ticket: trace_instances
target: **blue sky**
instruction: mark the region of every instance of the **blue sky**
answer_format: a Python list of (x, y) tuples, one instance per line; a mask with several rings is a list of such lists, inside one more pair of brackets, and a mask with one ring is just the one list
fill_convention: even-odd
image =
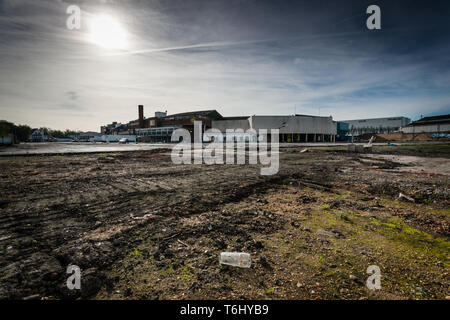
[[(293, 114), (332, 115), (335, 120), (393, 116), (407, 116), (415, 119), (422, 115), (450, 113), (450, 29), (448, 1), (275, 1), (217, 0), (199, 1), (124, 1), (0, 0), (0, 118), (18, 123), (62, 129), (99, 130), (100, 125), (114, 121), (124, 122), (137, 118), (137, 104), (144, 104), (147, 118), (157, 111), (180, 112), (205, 109), (216, 109), (225, 116), (261, 114)], [(106, 48), (90, 40), (92, 29), (91, 22), (100, 15), (107, 15), (119, 25), (126, 39), (126, 45), (119, 48)], [(365, 9), (372, 3), (381, 7), (381, 30), (367, 30)], [(73, 3), (82, 9), (80, 30), (66, 29), (66, 9)]]

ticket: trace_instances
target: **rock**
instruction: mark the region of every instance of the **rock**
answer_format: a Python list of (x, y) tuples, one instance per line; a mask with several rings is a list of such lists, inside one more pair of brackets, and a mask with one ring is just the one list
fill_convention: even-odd
[(81, 279), (81, 297), (84, 299), (90, 298), (94, 295), (101, 289), (103, 281), (105, 280), (104, 274), (98, 271), (94, 268), (90, 268), (82, 272)]
[(259, 264), (265, 268), (269, 269), (270, 271), (272, 268), (265, 257), (260, 257), (259, 260)]

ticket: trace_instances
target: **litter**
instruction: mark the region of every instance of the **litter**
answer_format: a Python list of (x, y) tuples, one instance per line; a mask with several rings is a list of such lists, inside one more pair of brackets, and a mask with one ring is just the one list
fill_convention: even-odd
[(222, 252), (219, 257), (219, 263), (221, 264), (239, 267), (244, 268), (250, 268), (251, 264), (251, 259), (250, 254), (242, 252)]
[(186, 243), (178, 239), (177, 240), (178, 242), (182, 244), (188, 248), (190, 248), (190, 246)]
[(130, 216), (132, 219), (137, 220), (147, 219), (153, 216), (153, 214), (149, 213), (142, 216), (134, 216), (131, 212)]
[(406, 194), (400, 193), (399, 192), (398, 200), (403, 201), (415, 202), (415, 200), (414, 199), (410, 197), (405, 195)]

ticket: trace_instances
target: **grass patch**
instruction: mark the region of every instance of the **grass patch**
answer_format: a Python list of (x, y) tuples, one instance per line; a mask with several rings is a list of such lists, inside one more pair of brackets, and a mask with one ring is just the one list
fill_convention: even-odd
[(425, 232), (412, 227), (406, 224), (398, 218), (394, 217), (385, 222), (378, 221), (374, 219), (370, 222), (377, 226), (379, 231), (384, 235), (393, 240), (399, 242), (424, 254), (430, 254), (442, 260), (446, 265), (450, 265), (448, 261), (448, 257), (450, 250), (450, 242), (446, 239), (442, 237), (436, 237)]

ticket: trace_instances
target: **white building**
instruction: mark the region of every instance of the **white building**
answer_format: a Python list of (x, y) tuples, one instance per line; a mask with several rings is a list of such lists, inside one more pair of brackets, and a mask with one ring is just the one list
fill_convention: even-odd
[(279, 142), (334, 142), (337, 131), (337, 124), (331, 117), (325, 117), (305, 115), (297, 115), (273, 116), (267, 116), (255, 115), (248, 117), (225, 117), (222, 119), (212, 121), (212, 128), (219, 129), (223, 134), (228, 129), (242, 129), (245, 131), (249, 129), (254, 129), (258, 134), (260, 129), (266, 129), (269, 137), (271, 129), (279, 129)]
[(29, 139), (31, 142), (44, 142), (48, 141), (48, 137), (45, 133), (44, 130), (37, 129), (33, 129), (33, 131), (30, 136)]
[(392, 133), (409, 124), (412, 121), (408, 118), (404, 117), (390, 117), (386, 118), (379, 118), (363, 119), (349, 120), (345, 120), (339, 121), (349, 124), (349, 133), (354, 136), (373, 133), (374, 134), (385, 134)]
[(404, 133), (410, 133), (414, 134), (423, 133), (432, 133), (438, 135), (447, 136), (450, 132), (450, 114), (445, 115), (426, 117), (411, 123), (400, 130)]

